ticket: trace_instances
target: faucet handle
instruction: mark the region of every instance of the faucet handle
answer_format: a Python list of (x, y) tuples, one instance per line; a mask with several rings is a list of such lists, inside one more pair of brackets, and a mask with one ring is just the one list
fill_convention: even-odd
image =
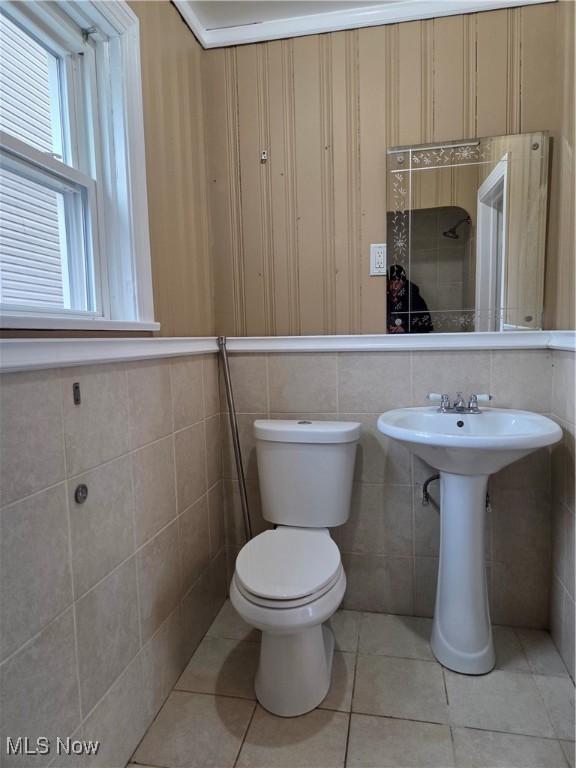
[(446, 399), (449, 398), (449, 394), (442, 394), (431, 392), (430, 392), (426, 395), (426, 399), (433, 402), (441, 402)]
[(490, 402), (494, 397), (490, 394), (479, 394), (471, 393), (468, 405), (469, 410), (474, 411), (478, 411), (478, 402)]
[(450, 399), (448, 394), (441, 394), (432, 392), (427, 394), (427, 399), (432, 402), (440, 402), (440, 410), (445, 411), (450, 405)]

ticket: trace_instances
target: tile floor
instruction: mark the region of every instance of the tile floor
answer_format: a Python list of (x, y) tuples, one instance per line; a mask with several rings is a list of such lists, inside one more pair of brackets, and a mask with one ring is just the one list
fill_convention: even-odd
[(331, 622), (337, 646), (331, 691), (316, 711), (291, 719), (274, 717), (255, 703), (253, 681), (257, 664), (259, 635), (240, 619), (227, 601), (133, 756), (133, 766), (172, 768), (329, 768), (345, 766), (352, 768), (450, 768), (574, 768), (574, 687), (547, 632), (494, 627), (498, 667), (489, 675), (478, 677), (459, 675), (442, 668), (433, 658), (428, 643), (431, 626), (429, 619), (339, 610)]

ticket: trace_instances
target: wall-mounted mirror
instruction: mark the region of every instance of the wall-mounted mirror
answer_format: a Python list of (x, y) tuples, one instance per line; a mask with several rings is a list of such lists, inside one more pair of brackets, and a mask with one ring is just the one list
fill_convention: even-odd
[(549, 137), (546, 131), (424, 145), (389, 148), (387, 158), (387, 180), (389, 207), (387, 218), (388, 285), (387, 290), (387, 328), (390, 333), (532, 330), (541, 328), (542, 320), (547, 207)]

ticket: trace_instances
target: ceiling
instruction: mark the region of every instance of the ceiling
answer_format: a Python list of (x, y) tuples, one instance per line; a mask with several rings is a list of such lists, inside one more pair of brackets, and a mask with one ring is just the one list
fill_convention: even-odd
[(204, 48), (222, 47), (349, 29), (498, 9), (545, 2), (554, 2), (557, 0), (382, 0), (378, 2), (367, 0), (317, 0), (313, 3), (306, 0), (173, 0), (184, 19)]
[(343, 0), (338, 2), (325, 1), (309, 2), (305, 0), (298, 1), (276, 0), (269, 2), (262, 0), (247, 2), (240, 0), (196, 1), (191, 0), (187, 3), (195, 13), (201, 23), (207, 30), (273, 21), (292, 19), (291, 18), (335, 11), (343, 11), (370, 6), (391, 4), (397, 0), (389, 0), (387, 3)]

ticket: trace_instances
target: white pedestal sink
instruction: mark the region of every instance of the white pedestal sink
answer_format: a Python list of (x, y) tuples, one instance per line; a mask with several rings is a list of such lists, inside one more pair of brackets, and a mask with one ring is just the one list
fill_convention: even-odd
[(414, 453), (440, 472), (441, 494), (441, 535), (438, 579), (431, 645), (434, 654), (440, 663), (455, 671), (470, 674), (485, 674), (494, 667), (495, 660), (491, 629), (485, 565), (485, 509), (487, 485), (490, 475), (541, 447), (560, 441), (562, 434), (560, 427), (549, 418), (530, 412), (505, 409), (484, 409), (479, 413), (440, 413), (436, 407), (415, 407), (388, 411), (378, 418), (378, 428), (382, 433), (403, 443)]

